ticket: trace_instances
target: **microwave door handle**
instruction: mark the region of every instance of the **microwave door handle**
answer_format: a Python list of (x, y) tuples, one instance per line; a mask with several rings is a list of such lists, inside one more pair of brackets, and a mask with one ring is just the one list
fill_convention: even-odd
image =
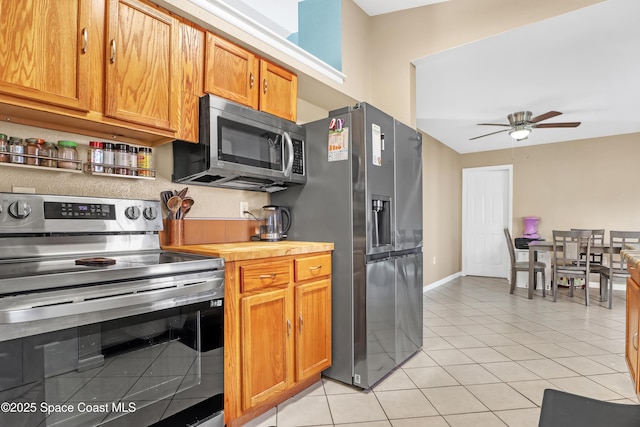
[(288, 152), (289, 152), (287, 165), (284, 171), (285, 178), (286, 177), (291, 177), (293, 164), (294, 160), (294, 156), (293, 143), (291, 138), (288, 132), (283, 132), (283, 135), (286, 141), (287, 145)]

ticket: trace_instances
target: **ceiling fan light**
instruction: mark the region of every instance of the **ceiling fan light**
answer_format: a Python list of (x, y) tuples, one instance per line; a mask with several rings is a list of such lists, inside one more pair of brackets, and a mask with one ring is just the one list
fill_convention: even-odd
[(513, 130), (509, 132), (510, 136), (517, 141), (520, 141), (528, 138), (529, 133), (530, 134), (531, 130), (525, 126), (515, 126)]

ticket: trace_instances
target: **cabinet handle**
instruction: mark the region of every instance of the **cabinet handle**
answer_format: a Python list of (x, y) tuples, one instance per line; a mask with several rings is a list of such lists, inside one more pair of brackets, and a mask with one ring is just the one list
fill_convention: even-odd
[(110, 61), (112, 64), (115, 63), (116, 57), (116, 43), (115, 39), (112, 39), (110, 43), (111, 49), (111, 54)]
[(261, 279), (273, 279), (275, 278), (277, 274), (276, 273), (273, 273), (269, 274), (263, 274), (258, 277)]
[(304, 321), (303, 323), (303, 318), (302, 314), (300, 314), (299, 319), (299, 329), (300, 335), (303, 331), (303, 327)]
[(637, 342), (638, 334), (637, 332), (633, 335), (632, 340), (632, 344), (635, 350), (637, 351), (638, 349)]
[(268, 84), (266, 79), (264, 79), (264, 88), (263, 90), (265, 95), (267, 92), (268, 88)]
[(311, 271), (316, 270), (318, 270), (322, 268), (322, 265), (317, 265), (319, 266), (313, 266), (309, 267), (310, 272)]
[(253, 88), (254, 86), (255, 81), (254, 74), (252, 73), (250, 73), (250, 88)]
[(86, 28), (82, 28), (82, 33), (83, 45), (81, 50), (82, 54), (86, 54), (87, 53), (88, 45), (88, 32)]
[(290, 320), (287, 320), (287, 337), (289, 337), (291, 332), (292, 327), (291, 322)]

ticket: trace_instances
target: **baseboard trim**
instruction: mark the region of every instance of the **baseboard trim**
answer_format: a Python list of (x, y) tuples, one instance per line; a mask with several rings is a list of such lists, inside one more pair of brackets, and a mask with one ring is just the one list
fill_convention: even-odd
[(430, 290), (432, 290), (448, 282), (461, 276), (462, 272), (458, 272), (451, 275), (441, 279), (428, 285), (424, 286), (423, 290), (423, 294)]

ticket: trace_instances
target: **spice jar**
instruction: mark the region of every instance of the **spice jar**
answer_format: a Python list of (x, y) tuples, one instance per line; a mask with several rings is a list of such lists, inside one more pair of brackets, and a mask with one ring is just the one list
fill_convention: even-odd
[[(9, 149), (11, 153), (24, 154), (25, 152), (25, 145), (24, 141), (20, 138), (16, 137), (9, 137)], [(11, 156), (11, 163), (21, 164), (25, 164), (25, 156), (20, 156), (15, 155)]]
[(57, 156), (57, 149), (54, 143), (50, 142), (43, 142), (40, 147), (40, 166), (57, 168), (57, 162), (55, 159)]
[(132, 176), (137, 176), (137, 166), (138, 168), (137, 160), (138, 148), (133, 146), (129, 146), (129, 158), (128, 156), (129, 162), (128, 161), (129, 171), (129, 175)]
[(6, 163), (9, 162), (9, 155), (4, 153), (9, 153), (9, 144), (7, 139), (7, 135), (3, 134), (0, 134), (0, 162)]
[(26, 138), (25, 153), (29, 156), (25, 156), (26, 164), (31, 165), (40, 165), (40, 160), (38, 156), (40, 155), (40, 150), (39, 139), (35, 138)]
[(91, 141), (89, 149), (87, 153), (87, 159), (90, 164), (90, 168), (91, 172), (104, 173), (104, 168), (103, 164), (104, 162), (104, 156), (103, 145), (101, 142)]
[(140, 147), (138, 150), (137, 165), (138, 163), (138, 176), (152, 177), (152, 173), (150, 169), (152, 169), (152, 149), (147, 147)]
[(128, 175), (129, 157), (128, 148), (128, 144), (115, 144), (115, 163), (116, 167), (115, 169), (115, 173), (121, 175)]
[(58, 141), (58, 158), (61, 160), (58, 160), (58, 168), (77, 169), (78, 161), (77, 163), (78, 158), (77, 145), (74, 141)]
[(115, 156), (114, 149), (114, 144), (105, 142), (103, 144), (103, 154), (104, 172), (110, 174), (114, 173)]

